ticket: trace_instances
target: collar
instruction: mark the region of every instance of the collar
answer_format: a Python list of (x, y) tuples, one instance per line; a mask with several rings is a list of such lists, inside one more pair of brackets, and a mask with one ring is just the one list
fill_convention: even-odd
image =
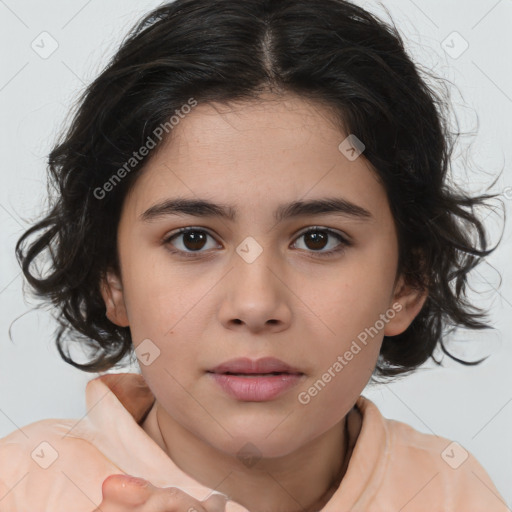
[[(98, 376), (86, 384), (86, 397), (87, 415), (70, 430), (68, 436), (87, 440), (95, 446), (115, 465), (123, 472), (146, 479), (161, 487), (176, 486), (199, 500), (203, 500), (216, 491), (202, 485), (181, 470), (150, 436), (141, 427), (142, 422), (154, 403), (155, 398), (142, 375), (135, 373), (112, 373)], [(364, 396), (360, 396), (355, 403), (362, 416), (361, 428), (344, 477), (340, 485), (323, 508), (321, 512), (337, 512), (350, 509), (364, 510), (364, 505), (374, 497), (383, 478), (390, 453), (390, 438), (387, 425), (376, 405)], [(248, 512), (240, 506), (239, 511)]]

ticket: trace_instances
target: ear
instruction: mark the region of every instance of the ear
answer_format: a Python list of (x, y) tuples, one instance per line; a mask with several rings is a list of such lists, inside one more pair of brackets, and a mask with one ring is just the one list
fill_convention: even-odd
[(114, 271), (109, 269), (106, 274), (102, 279), (100, 285), (100, 291), (106, 306), (106, 315), (109, 320), (118, 326), (125, 327), (129, 325), (122, 285), (120, 278)]
[(394, 336), (400, 334), (406, 330), (421, 310), (428, 296), (428, 290), (420, 290), (406, 284), (402, 274), (399, 279), (395, 287), (393, 298), (390, 308), (396, 311), (396, 315), (388, 321), (384, 331), (384, 336)]

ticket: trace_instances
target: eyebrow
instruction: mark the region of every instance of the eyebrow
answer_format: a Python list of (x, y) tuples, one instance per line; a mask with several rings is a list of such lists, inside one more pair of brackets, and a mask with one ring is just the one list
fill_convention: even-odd
[[(143, 222), (149, 222), (173, 215), (189, 215), (199, 217), (217, 217), (235, 222), (237, 217), (237, 209), (231, 205), (217, 204), (205, 199), (169, 198), (155, 204), (143, 212), (138, 218)], [(305, 201), (295, 201), (280, 205), (273, 214), (277, 223), (298, 216), (330, 214), (368, 221), (374, 219), (370, 211), (345, 199), (338, 197), (329, 197)]]

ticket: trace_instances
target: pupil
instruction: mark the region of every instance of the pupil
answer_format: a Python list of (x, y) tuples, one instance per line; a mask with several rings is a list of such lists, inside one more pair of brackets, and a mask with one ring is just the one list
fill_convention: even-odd
[[(315, 249), (321, 249), (325, 246), (325, 242), (327, 237), (325, 233), (320, 232), (316, 231), (318, 232), (314, 232), (307, 234), (306, 239), (306, 244), (308, 239), (308, 238), (313, 241), (313, 247), (309, 248)], [(319, 244), (317, 243), (320, 242)], [(309, 247), (309, 243), (308, 246)]]
[(195, 231), (185, 233), (184, 243), (188, 249), (195, 250), (201, 249), (204, 244), (205, 238), (204, 233)]

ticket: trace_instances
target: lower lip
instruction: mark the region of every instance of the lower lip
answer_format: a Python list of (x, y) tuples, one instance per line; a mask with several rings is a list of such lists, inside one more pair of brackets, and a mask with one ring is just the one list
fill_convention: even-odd
[(258, 402), (272, 400), (297, 384), (302, 379), (302, 374), (290, 374), (286, 373), (274, 375), (258, 376), (244, 376), (225, 374), (209, 373), (225, 392), (236, 399), (244, 401), (254, 401)]

